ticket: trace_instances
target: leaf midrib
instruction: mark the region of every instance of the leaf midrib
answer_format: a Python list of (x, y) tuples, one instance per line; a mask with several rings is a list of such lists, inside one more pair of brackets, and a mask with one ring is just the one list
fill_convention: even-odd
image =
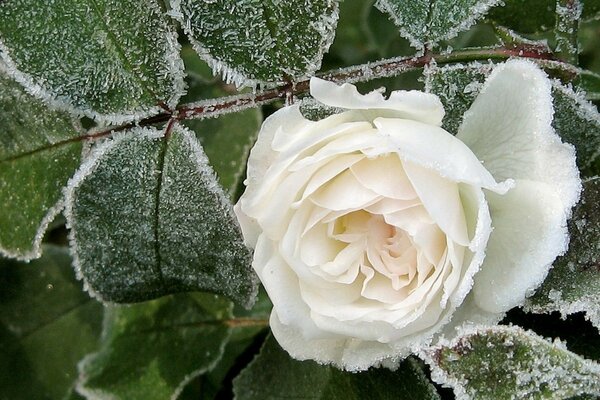
[(127, 58), (123, 49), (114, 33), (109, 28), (104, 18), (104, 13), (102, 13), (96, 0), (89, 0), (104, 30), (118, 53), (125, 68), (136, 81), (149, 97), (153, 98), (157, 104), (161, 101), (150, 87), (148, 87), (144, 81), (136, 72), (131, 63)]

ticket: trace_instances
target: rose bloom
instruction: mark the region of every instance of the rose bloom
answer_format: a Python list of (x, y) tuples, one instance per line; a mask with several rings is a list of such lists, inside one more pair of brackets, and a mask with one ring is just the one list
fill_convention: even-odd
[(265, 120), (248, 162), (247, 188), (235, 208), (247, 244), (255, 249), (253, 265), (274, 305), (269, 324), (278, 343), (296, 359), (311, 359), (350, 370), (362, 370), (379, 363), (394, 361), (425, 349), (438, 335), (450, 336), (461, 323), (496, 324), (508, 310), (523, 303), (543, 281), (556, 257), (568, 246), (567, 219), (580, 194), (581, 185), (573, 146), (562, 143), (551, 126), (553, 111), (550, 81), (540, 69), (529, 61), (515, 60), (496, 66), (466, 115), (456, 137), (440, 127), (445, 110), (437, 96), (417, 91), (393, 91), (387, 100), (377, 91), (362, 96), (352, 84), (340, 85), (317, 79), (311, 80), (311, 94), (318, 102), (347, 110), (313, 123), (302, 116), (298, 104), (281, 109)]

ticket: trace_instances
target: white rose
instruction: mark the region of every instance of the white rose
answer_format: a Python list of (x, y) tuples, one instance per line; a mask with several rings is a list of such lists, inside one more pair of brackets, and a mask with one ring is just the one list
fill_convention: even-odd
[(387, 359), (398, 359), (429, 345), (434, 335), (466, 321), (497, 323), (508, 309), (519, 305), (543, 281), (554, 259), (566, 249), (568, 241), (566, 221), (579, 196), (581, 186), (573, 147), (562, 143), (551, 126), (553, 110), (550, 81), (533, 63), (516, 59), (496, 67), (465, 117), (456, 137), (440, 128), (444, 110), (437, 96), (416, 91), (394, 91), (387, 100), (377, 91), (362, 96), (351, 84), (338, 85), (314, 78), (311, 82), (311, 95), (323, 104), (349, 110), (314, 123), (304, 118), (296, 105), (279, 110), (265, 121), (248, 163), (247, 189), (235, 208), (247, 243), (255, 249), (253, 265), (274, 305), (270, 323), (275, 339), (295, 358), (330, 363), (349, 370), (361, 370)]

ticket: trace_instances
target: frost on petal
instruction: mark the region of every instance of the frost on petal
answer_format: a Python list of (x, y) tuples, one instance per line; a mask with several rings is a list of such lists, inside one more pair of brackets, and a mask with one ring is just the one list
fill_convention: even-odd
[(387, 118), (377, 118), (374, 123), (381, 135), (390, 139), (396, 147), (401, 158), (434, 171), (440, 176), (456, 182), (462, 182), (482, 187), (500, 193), (505, 193), (512, 185), (510, 180), (499, 184), (467, 146), (455, 137), (437, 126), (428, 125), (417, 121)]
[(496, 67), (485, 83), (481, 92), (465, 115), (457, 137), (467, 145), (483, 163), (496, 180), (515, 179), (523, 179), (546, 183), (553, 187), (563, 202), (566, 215), (578, 199), (581, 186), (573, 147), (562, 143), (552, 127), (553, 107), (550, 82), (546, 75), (532, 62), (521, 60), (513, 60)]
[(354, 85), (347, 83), (340, 85), (317, 78), (311, 78), (310, 85), (311, 95), (320, 102), (328, 106), (348, 109), (367, 110), (394, 110), (399, 118), (411, 119), (437, 126), (441, 125), (444, 114), (443, 106), (437, 96), (417, 91), (404, 91), (400, 90), (392, 92), (387, 100), (380, 91), (373, 91), (364, 95), (359, 93)]
[(475, 283), (473, 289), (476, 304), (486, 311), (500, 313), (519, 305), (523, 304), (525, 297), (531, 295), (542, 282), (556, 257), (566, 250), (568, 242), (565, 213), (561, 200), (550, 185), (533, 181), (517, 180), (515, 188), (503, 196), (488, 193), (487, 197), (490, 205), (493, 229), (486, 251), (486, 257), (480, 271), (475, 277)]

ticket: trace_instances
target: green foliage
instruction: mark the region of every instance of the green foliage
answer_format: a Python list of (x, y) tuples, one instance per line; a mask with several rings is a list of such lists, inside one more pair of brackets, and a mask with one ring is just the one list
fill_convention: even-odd
[[(520, 33), (529, 34), (551, 30), (556, 26), (556, 8), (557, 0), (504, 0), (502, 5), (492, 9), (488, 15), (489, 19), (498, 24), (512, 29)], [(600, 1), (596, 0), (581, 0), (582, 8), (581, 15), (583, 19), (593, 19), (598, 17), (600, 10)]]
[(178, 56), (179, 49), (174, 28), (162, 11), (157, 0), (134, 1), (130, 0), (64, 0), (42, 1), (11, 0), (0, 5), (0, 48), (12, 74), (34, 94), (68, 109), (75, 109), (93, 117), (113, 122), (146, 116), (157, 112), (161, 103), (171, 106), (175, 106), (182, 92), (183, 66)]
[(60, 399), (67, 395), (77, 376), (76, 363), (87, 353), (96, 348), (102, 322), (102, 307), (83, 292), (80, 283), (76, 281), (70, 265), (71, 260), (66, 249), (52, 246), (45, 246), (43, 257), (28, 264), (0, 259), (0, 359), (0, 399), (35, 399), (44, 400)]
[(238, 400), (252, 400), (285, 398), (357, 400), (361, 399), (432, 400), (439, 399), (439, 395), (424, 374), (417, 362), (412, 359), (407, 359), (394, 371), (384, 368), (358, 373), (343, 372), (333, 367), (320, 365), (312, 361), (298, 361), (293, 359), (283, 350), (279, 346), (271, 335), (266, 341), (260, 353), (255, 359), (234, 381), (234, 391)]
[(67, 196), (67, 219), (70, 226), (77, 267), (89, 286), (91, 292), (106, 301), (123, 302), (144, 301), (167, 294), (185, 291), (206, 290), (224, 294), (243, 304), (253, 303), (255, 291), (254, 277), (250, 269), (250, 254), (242, 242), (242, 238), (229, 205), (195, 137), (185, 128), (175, 126), (167, 137), (156, 129), (135, 129), (97, 148), (70, 187)]
[(407, 1), (399, 0), (377, 0), (376, 5), (380, 10), (389, 14), (400, 30), (400, 32), (415, 48), (420, 49), (433, 46), (442, 40), (451, 39), (461, 32), (466, 30), (487, 12), (490, 7), (499, 2), (495, 0), (462, 0), (458, 1), (430, 0)]
[(211, 295), (182, 294), (126, 307), (115, 306), (108, 309), (100, 352), (88, 356), (80, 366), (82, 379), (78, 384), (78, 390), (87, 396), (157, 400), (173, 398), (189, 380), (213, 367), (223, 354), (224, 347), (229, 338), (229, 329), (226, 323), (232, 316), (230, 303)]
[(576, 312), (586, 312), (588, 317), (596, 327), (600, 330), (600, 262), (598, 255), (600, 248), (600, 178), (596, 177), (585, 182), (581, 200), (574, 210), (569, 225), (571, 239), (568, 252), (563, 256), (558, 258), (544, 283), (534, 296), (529, 299), (528, 308), (535, 312), (545, 312), (560, 311), (564, 316)]
[(67, 115), (49, 109), (40, 101), (25, 93), (24, 89), (5, 75), (2, 64), (0, 66), (0, 205), (0, 252), (21, 259), (32, 259), (40, 256), (40, 245), (44, 231), (59, 210), (57, 205), (61, 202), (63, 187), (79, 166), (82, 148), (81, 142), (69, 140), (76, 138), (80, 133), (74, 120)]
[[(264, 118), (282, 105), (239, 109), (239, 98), (260, 104), (280, 100), (295, 101), (307, 92), (307, 79), (322, 67), (341, 81), (359, 79), (360, 90), (426, 89), (439, 96), (446, 110), (442, 127), (455, 134), (494, 64), (515, 55), (532, 58), (553, 77), (554, 127), (563, 140), (576, 146), (578, 165), (585, 180), (583, 196), (570, 221), (571, 245), (526, 307), (532, 312), (582, 312), (600, 330), (599, 230), (600, 116), (593, 102), (600, 100), (600, 21), (600, 0), (509, 0), (343, 0), (208, 0), (82, 0), (0, 0), (0, 252), (17, 260), (43, 257), (28, 264), (1, 259), (0, 263), (0, 399), (203, 399), (236, 398), (440, 399), (419, 361), (409, 357), (394, 371), (383, 368), (352, 374), (308, 361), (292, 360), (270, 335), (263, 344), (271, 306), (264, 292), (252, 310), (241, 309), (253, 302), (257, 290), (249, 250), (244, 245), (230, 205), (240, 194), (248, 154)], [(588, 392), (599, 396), (600, 366), (518, 327), (470, 330), (452, 342), (422, 352), (438, 382), (453, 387), (458, 398), (560, 398)], [(76, 271), (90, 294), (109, 302), (139, 302), (130, 306), (109, 305), (105, 310), (75, 280), (67, 248), (41, 244), (43, 240), (64, 245), (68, 242), (64, 219), (52, 220), (63, 206), (65, 186), (70, 244)], [(581, 336), (571, 350), (596, 357), (597, 331)], [(303, 114), (314, 120), (338, 111), (300, 98)], [(231, 84), (254, 86), (254, 92), (240, 92)], [(550, 334), (565, 338), (574, 336), (557, 328)], [(575, 12), (565, 14), (558, 6), (573, 6)], [(389, 57), (376, 68), (370, 62)], [(201, 118), (189, 119), (195, 108)]]
[(458, 398), (494, 399), (498, 400), (519, 398), (536, 399), (549, 399), (566, 398), (584, 393), (600, 395), (600, 365), (580, 357), (568, 351), (559, 343), (551, 343), (536, 335), (516, 327), (499, 327), (459, 335), (453, 342), (437, 347), (428, 355), (427, 360), (432, 369), (432, 377), (437, 382), (454, 388)]
[(262, 82), (282, 82), (309, 75), (319, 68), (322, 56), (333, 40), (337, 19), (338, 0), (310, 0), (276, 1), (246, 0), (233, 3), (226, 0), (219, 0), (207, 3), (190, 0), (172, 0), (171, 4), (174, 10), (174, 14), (178, 15), (197, 52), (205, 58), (216, 72), (223, 72), (227, 79), (238, 84)]

